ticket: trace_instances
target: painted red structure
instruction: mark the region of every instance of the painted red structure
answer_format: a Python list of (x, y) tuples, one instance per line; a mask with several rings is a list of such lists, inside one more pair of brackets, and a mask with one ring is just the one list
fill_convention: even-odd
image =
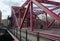
[[(56, 23), (53, 22), (58, 21), (56, 22), (60, 23), (60, 15), (59, 17), (60, 14), (57, 15), (57, 14), (52, 11), (56, 10), (60, 8), (60, 2), (57, 2), (49, 0), (26, 0), (26, 2), (20, 7), (12, 6), (12, 21), (13, 19), (12, 23), (13, 27), (18, 27), (16, 28), (20, 29), (24, 27), (26, 27), (28, 26), (32, 32), (33, 30), (34, 29), (38, 26), (34, 24), (36, 23), (35, 22), (37, 18), (38, 20), (40, 23), (40, 24), (43, 28), (44, 29), (56, 29), (51, 27), (52, 25), (56, 26), (57, 29), (60, 29), (60, 28), (57, 28)], [(41, 10), (44, 10), (42, 11), (38, 11), (40, 12), (35, 11), (35, 13), (33, 9), (33, 4), (37, 5)], [(47, 4), (55, 5), (53, 7), (55, 8), (50, 9), (43, 5), (42, 3)], [(46, 16), (46, 20), (44, 21), (39, 18), (39, 17), (37, 16), (42, 14)], [(49, 22), (48, 17), (48, 15), (52, 17), (53, 19), (53, 20)], [(27, 26), (26, 25), (27, 23)]]

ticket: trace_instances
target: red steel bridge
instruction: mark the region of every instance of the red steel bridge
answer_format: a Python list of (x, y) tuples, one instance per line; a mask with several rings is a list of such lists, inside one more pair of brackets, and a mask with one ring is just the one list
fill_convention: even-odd
[[(59, 18), (60, 12), (58, 15), (52, 11), (55, 10), (56, 10), (60, 8), (60, 2), (58, 2), (47, 0), (28, 0), (20, 7), (12, 6), (12, 26), (15, 27), (17, 26), (18, 29), (22, 29), (23, 28), (23, 24), (26, 23), (23, 21), (27, 21), (28, 25), (28, 26), (32, 32), (35, 28), (39, 28), (34, 25), (36, 20), (38, 19), (40, 23), (43, 27), (43, 29), (55, 29), (53, 28), (49, 28), (53, 25), (54, 25), (57, 27), (55, 22), (55, 25), (54, 23), (56, 20), (59, 24), (60, 22), (60, 16)], [(34, 11), (33, 8), (33, 4), (37, 5), (41, 10), (38, 11)], [(51, 9), (48, 8), (41, 3), (54, 5), (55, 6)], [(46, 16), (45, 21), (41, 20), (38, 16), (39, 15), (41, 15), (42, 14)], [(52, 17), (53, 19), (53, 20), (49, 22), (48, 17), (48, 15)], [(59, 29), (58, 27), (57, 29)]]
[[(22, 6), (18, 7), (17, 6), (12, 6), (11, 11), (12, 11), (11, 18), (13, 20), (11, 22), (12, 22), (12, 27), (14, 29), (15, 27), (16, 29), (21, 30), (21, 29), (27, 29), (28, 30), (28, 33), (30, 31), (31, 33), (36, 34), (34, 32), (37, 32), (37, 30), (39, 31), (40, 34), (41, 34), (41, 36), (42, 36), (49, 39), (54, 40), (54, 41), (60, 41), (60, 35), (58, 34), (60, 30), (60, 25), (59, 24), (60, 24), (60, 11), (58, 10), (59, 12), (58, 14), (52, 11), (56, 11), (57, 9), (60, 9), (60, 2), (57, 2), (53, 0), (26, 0), (26, 2)], [(39, 10), (34, 10), (35, 8), (34, 8), (34, 3), (36, 5), (36, 7), (38, 7), (39, 8)], [(52, 5), (52, 8), (51, 9), (49, 9), (50, 7), (49, 8), (47, 6), (45, 6), (45, 3), (47, 5), (49, 4), (51, 6)], [(54, 30), (57, 31), (58, 33), (54, 34), (53, 33), (50, 33), (51, 31), (54, 31)], [(46, 32), (49, 31), (49, 33)], [(41, 16), (43, 16), (41, 17)], [(42, 17), (44, 17), (42, 18)], [(47, 30), (45, 31), (45, 30)]]

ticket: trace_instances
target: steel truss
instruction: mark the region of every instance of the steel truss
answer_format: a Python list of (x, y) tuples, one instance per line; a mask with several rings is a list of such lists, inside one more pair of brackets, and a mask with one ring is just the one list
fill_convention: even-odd
[[(38, 27), (35, 27), (35, 24), (34, 26), (36, 18), (38, 18), (38, 21), (41, 23), (39, 24), (43, 26), (43, 29), (54, 29), (56, 28), (51, 28), (52, 25), (57, 25), (53, 23), (56, 21), (59, 23), (60, 23), (60, 15), (59, 17), (60, 13), (58, 15), (52, 11), (59, 9), (60, 7), (60, 2), (58, 2), (47, 0), (28, 0), (20, 7), (12, 6), (12, 23), (13, 27), (17, 27), (19, 29), (23, 28), (23, 25), (26, 19), (28, 19), (28, 24), (31, 31), (32, 31), (36, 28)], [(33, 9), (33, 4), (37, 5), (39, 8), (43, 10), (44, 11), (42, 11), (36, 12), (38, 11), (34, 12)], [(43, 14), (46, 16), (46, 21), (45, 22), (41, 20), (38, 16), (39, 15), (40, 15)], [(55, 5), (54, 6), (54, 8), (50, 9), (43, 5), (42, 3), (47, 4)], [(49, 19), (48, 21), (48, 15), (52, 17), (54, 20), (53, 20), (48, 23)], [(59, 29), (58, 27), (57, 29)], [(27, 6), (27, 7), (26, 8), (26, 6)]]

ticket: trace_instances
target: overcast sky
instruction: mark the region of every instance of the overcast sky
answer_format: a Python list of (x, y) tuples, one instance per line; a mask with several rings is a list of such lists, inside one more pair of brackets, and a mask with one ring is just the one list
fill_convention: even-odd
[[(11, 6), (20, 6), (27, 0), (0, 0), (0, 9), (2, 12), (2, 19), (6, 19), (7, 17), (11, 15)], [(60, 0), (57, 1), (60, 2)], [(58, 0), (54, 0), (56, 1)]]
[(0, 9), (2, 12), (2, 19), (6, 19), (7, 17), (11, 15), (11, 6), (20, 6), (26, 1), (24, 0), (0, 0)]

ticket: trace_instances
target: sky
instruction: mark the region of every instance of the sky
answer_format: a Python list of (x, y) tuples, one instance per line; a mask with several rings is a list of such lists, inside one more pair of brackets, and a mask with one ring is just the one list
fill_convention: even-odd
[(7, 17), (11, 15), (11, 6), (20, 6), (27, 0), (0, 0), (0, 9), (2, 12), (2, 19), (6, 19)]
[[(20, 6), (27, 0), (0, 0), (0, 9), (2, 12), (2, 19), (6, 19), (7, 17), (11, 15), (11, 6)], [(53, 1), (57, 1), (60, 2), (60, 0), (55, 0)], [(51, 1), (53, 0), (51, 0), (49, 0)]]

